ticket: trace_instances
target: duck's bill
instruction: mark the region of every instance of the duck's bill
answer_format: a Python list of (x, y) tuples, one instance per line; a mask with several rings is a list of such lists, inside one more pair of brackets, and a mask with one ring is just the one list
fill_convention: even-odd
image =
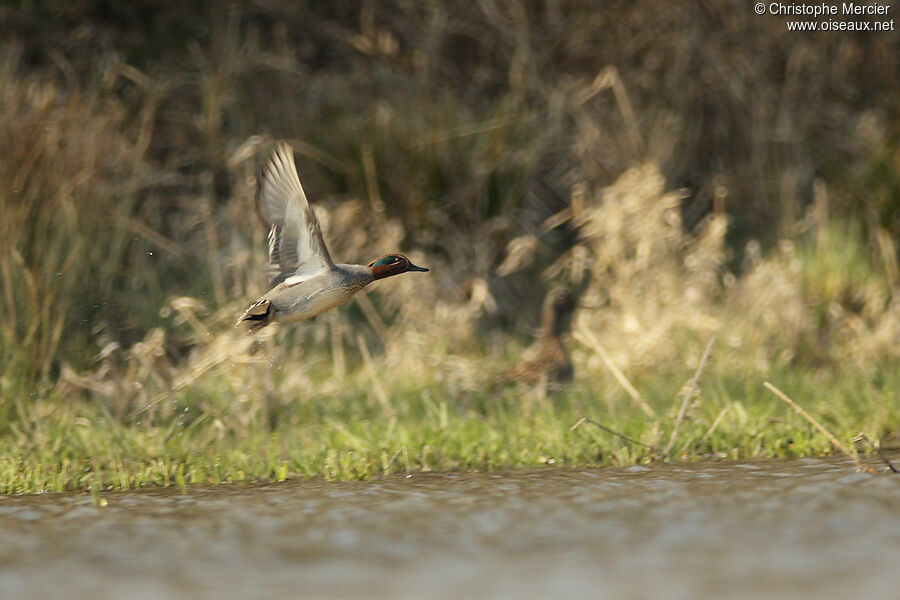
[(430, 270), (428, 268), (417, 266), (411, 263), (410, 263), (408, 268), (408, 272), (409, 271), (428, 272)]

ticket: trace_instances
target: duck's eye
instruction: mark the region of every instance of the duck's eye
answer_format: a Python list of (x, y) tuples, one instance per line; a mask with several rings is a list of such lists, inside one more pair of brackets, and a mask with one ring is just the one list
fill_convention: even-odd
[(393, 256), (388, 256), (377, 260), (373, 265), (373, 267), (390, 265), (399, 262), (400, 258)]

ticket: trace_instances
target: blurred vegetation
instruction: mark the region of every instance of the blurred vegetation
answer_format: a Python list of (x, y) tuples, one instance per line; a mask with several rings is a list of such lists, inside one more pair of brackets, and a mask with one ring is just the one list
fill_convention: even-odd
[[(551, 455), (570, 464), (635, 461), (653, 454), (596, 430), (588, 438), (567, 428), (583, 415), (653, 446), (675, 428), (678, 389), (698, 364), (706, 341), (717, 336), (700, 394), (688, 407), (684, 444), (668, 444), (666, 457), (786, 455), (825, 451), (823, 440), (801, 444), (805, 430), (763, 426), (775, 407), (760, 389), (764, 379), (789, 381), (846, 439), (865, 427), (876, 438), (898, 425), (900, 177), (900, 67), (895, 34), (787, 33), (782, 19), (756, 16), (744, 2), (615, 3), (498, 1), (452, 2), (193, 2), (17, 1), (0, 7), (0, 279), (5, 317), (0, 326), (0, 480), (8, 491), (169, 482), (194, 465), (197, 481), (267, 477), (290, 472), (352, 478), (397, 468), (399, 455), (415, 451), (408, 468), (473, 468), (537, 463)], [(273, 139), (288, 139), (334, 256), (358, 263), (388, 251), (405, 251), (433, 273), (381, 283), (348, 307), (250, 339), (230, 327), (236, 315), (263, 289), (264, 234), (252, 210), (256, 170)], [(581, 295), (572, 348), (576, 382), (548, 401), (545, 390), (492, 388), (492, 375), (515, 359), (534, 331), (544, 289), (563, 282)], [(658, 413), (653, 418), (638, 411), (605, 365), (604, 356), (631, 379)], [(237, 453), (250, 462), (216, 471), (206, 463)]]

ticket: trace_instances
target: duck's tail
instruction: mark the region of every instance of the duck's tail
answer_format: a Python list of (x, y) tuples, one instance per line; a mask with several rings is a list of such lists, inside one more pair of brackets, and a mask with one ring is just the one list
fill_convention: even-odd
[(250, 321), (251, 325), (249, 329), (249, 333), (253, 333), (264, 327), (272, 322), (273, 314), (273, 310), (270, 301), (263, 299), (252, 304), (236, 322), (234, 326), (236, 327), (245, 321)]

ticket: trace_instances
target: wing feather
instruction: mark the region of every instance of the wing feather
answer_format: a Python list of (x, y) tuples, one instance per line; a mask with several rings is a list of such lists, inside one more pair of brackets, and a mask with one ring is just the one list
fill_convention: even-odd
[(282, 143), (277, 145), (272, 157), (260, 175), (257, 199), (258, 210), (262, 221), (269, 227), (267, 243), (268, 255), (267, 273), (273, 282), (290, 278), (298, 282), (319, 272), (334, 269), (334, 264), (323, 238), (320, 226), (310, 206), (299, 179), (294, 161), (292, 147)]

